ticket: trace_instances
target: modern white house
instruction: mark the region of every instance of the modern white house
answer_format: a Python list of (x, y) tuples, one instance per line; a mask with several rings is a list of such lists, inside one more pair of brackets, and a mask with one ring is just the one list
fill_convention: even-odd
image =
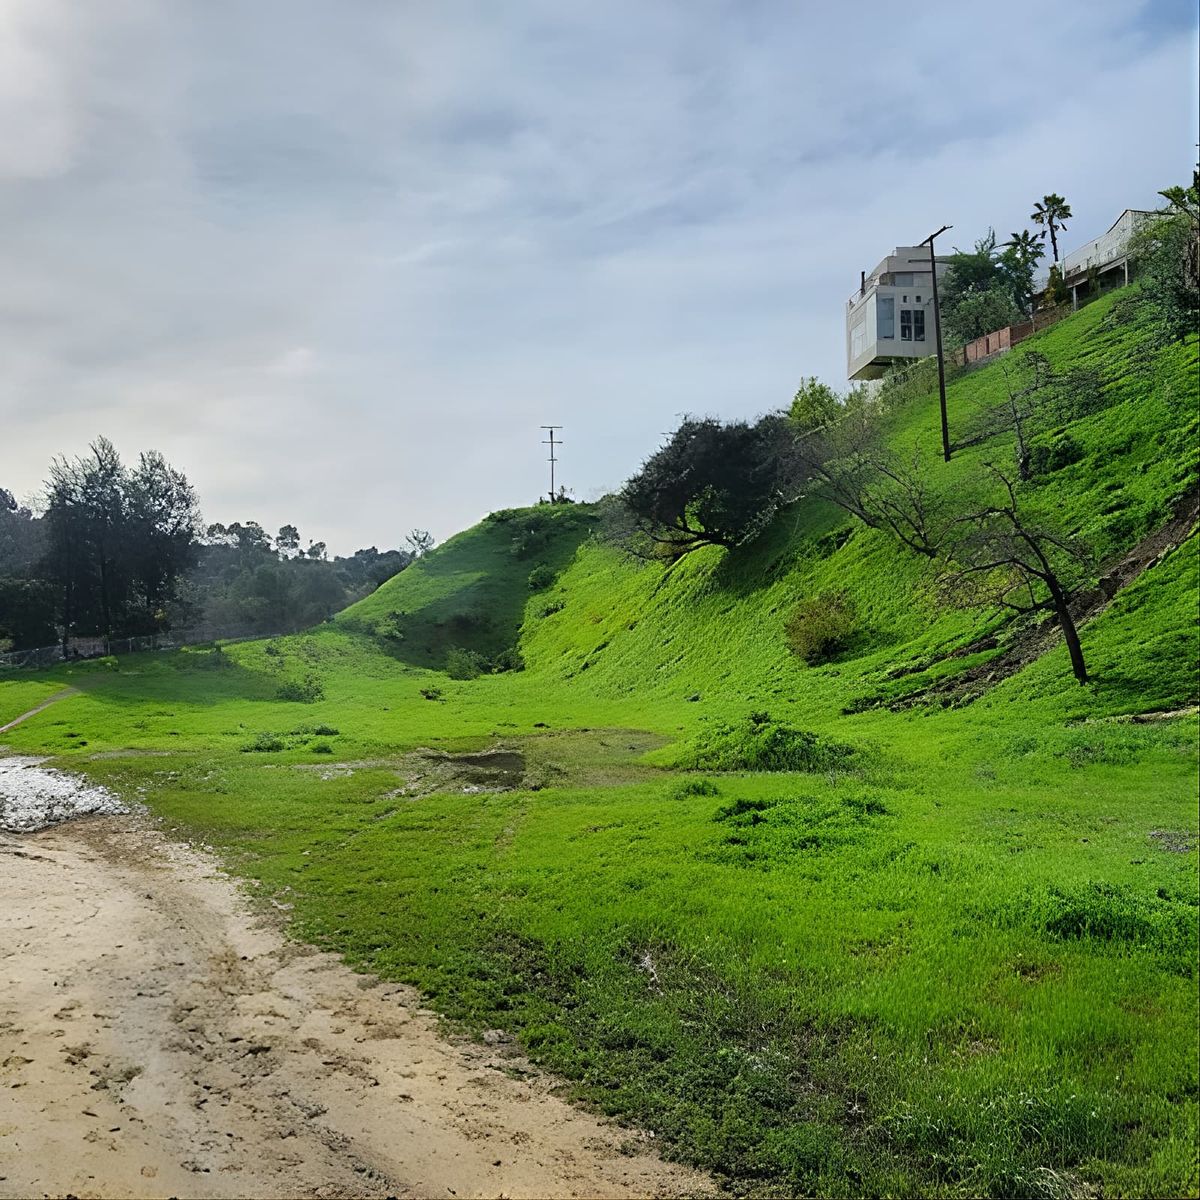
[[(847, 375), (852, 382), (879, 378), (894, 364), (921, 358), (935, 353), (933, 284), (928, 247), (898, 247), (869, 274), (862, 273), (859, 290), (847, 301), (846, 318)], [(947, 267), (940, 258), (936, 264), (939, 280)]]
[[(1103, 288), (1129, 282), (1129, 243), (1134, 234), (1159, 215), (1151, 211), (1127, 209), (1116, 220), (1107, 232), (1067, 255), (1057, 264), (1066, 285), (1071, 290), (1073, 306), (1078, 307), (1078, 294), (1081, 287), (1087, 288), (1090, 274)], [(1041, 275), (1041, 288), (1045, 288), (1047, 269)], [(1121, 276), (1115, 279), (1110, 276), (1119, 271)]]

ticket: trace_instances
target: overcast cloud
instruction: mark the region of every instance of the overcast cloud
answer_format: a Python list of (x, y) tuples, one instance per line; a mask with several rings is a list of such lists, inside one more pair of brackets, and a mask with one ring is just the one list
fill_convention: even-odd
[(539, 425), (565, 425), (560, 478), (584, 500), (620, 484), (685, 411), (741, 417), (786, 404), (804, 374), (844, 384), (843, 305), (863, 268), (946, 222), (962, 247), (994, 225), (1002, 235), (1025, 227), (1033, 200), (1053, 189), (1073, 204), (1067, 249), (1103, 232), (1124, 207), (1155, 207), (1157, 189), (1188, 178), (1197, 153), (1197, 38), (1194, 0), (996, 5), (666, 0), (603, 3), (341, 0), (0, 0), (0, 484), (31, 497), (54, 453), (78, 453), (104, 433), (130, 458), (153, 446), (190, 475), (209, 521), (290, 522), (339, 551), (397, 544), (412, 525), (445, 537), (492, 509), (530, 502), (546, 484)]

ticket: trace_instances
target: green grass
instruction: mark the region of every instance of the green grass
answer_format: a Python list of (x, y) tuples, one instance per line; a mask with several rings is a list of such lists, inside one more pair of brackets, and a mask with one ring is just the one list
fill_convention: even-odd
[[(328, 625), (298, 638), (62, 667), (43, 679), (0, 682), (0, 715), (69, 681), (82, 691), (4, 736), (11, 747), (55, 754), (217, 846), (262, 895), (292, 903), (295, 932), (363, 968), (419, 985), (439, 1010), (470, 1028), (506, 1027), (592, 1106), (656, 1130), (665, 1152), (719, 1171), (737, 1191), (792, 1195), (1169, 1195), (1197, 1193), (1197, 723), (1194, 715), (1137, 725), (1123, 716), (1196, 704), (1196, 537), (1146, 573), (1081, 633), (1096, 682), (1078, 687), (1060, 646), (965, 708), (891, 711), (879, 701), (987, 658), (946, 656), (986, 632), (1006, 633), (998, 614), (938, 610), (917, 561), (824, 504), (801, 501), (751, 548), (695, 553), (669, 569), (631, 562), (593, 536), (597, 516), (588, 507), (507, 514), (465, 532)], [(1039, 485), (1039, 500), (1116, 556), (1161, 522), (1195, 477), (1196, 341), (1148, 354), (1141, 325), (1114, 323), (1108, 298), (1039, 336), (1037, 345), (1060, 366), (1092, 365), (1108, 380), (1108, 407), (1070, 426), (1085, 455)], [(783, 622), (799, 597), (845, 590), (861, 618), (854, 640), (833, 662), (809, 668), (787, 652)], [(437, 753), (498, 746), (524, 757), (522, 787), (490, 793)], [(439, 670), (455, 645), (493, 656), (518, 642), (527, 669), (454, 681)], [(927, 396), (896, 416), (893, 441), (937, 446), (936, 400)], [(1003, 386), (998, 366), (956, 379), (949, 397), (956, 422)], [(995, 445), (957, 455), (938, 482), (967, 486)], [(307, 703), (280, 699), (281, 684), (314, 677), (324, 695)], [(528, 575), (542, 561), (556, 574), (549, 588), (530, 589)]]

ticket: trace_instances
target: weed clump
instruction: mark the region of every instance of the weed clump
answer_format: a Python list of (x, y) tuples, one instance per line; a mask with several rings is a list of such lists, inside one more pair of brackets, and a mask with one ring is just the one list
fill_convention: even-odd
[(312, 703), (322, 700), (325, 696), (323, 685), (319, 677), (310, 672), (301, 680), (286, 680), (279, 687), (276, 694), (278, 699), (291, 702)]
[(690, 769), (717, 771), (777, 771), (814, 772), (848, 766), (856, 752), (853, 747), (821, 738), (811, 731), (796, 729), (771, 719), (768, 714), (756, 713), (753, 718), (737, 725), (721, 724), (703, 732), (687, 744), (677, 765)]
[(719, 794), (719, 788), (711, 781), (707, 779), (694, 779), (684, 781), (676, 786), (671, 794), (674, 799), (683, 799), (691, 797), (704, 797), (715, 796)]
[(1112, 884), (1094, 882), (1084, 887), (1068, 891), (1055, 887), (1050, 888), (1048, 913), (1043, 922), (1046, 932), (1062, 940), (1086, 940), (1125, 944), (1157, 951), (1167, 956), (1173, 970), (1186, 976), (1194, 976), (1197, 969), (1197, 930), (1194, 907), (1163, 895), (1153, 898), (1138, 897), (1131, 889)]
[(285, 749), (285, 744), (282, 738), (275, 734), (267, 732), (260, 732), (253, 741), (242, 747), (242, 751), (253, 753), (259, 752), (266, 753), (278, 752)]
[(854, 603), (844, 591), (822, 593), (801, 600), (794, 606), (785, 623), (785, 637), (790, 650), (807, 665), (814, 665), (828, 661), (845, 648), (857, 628), (857, 613)]

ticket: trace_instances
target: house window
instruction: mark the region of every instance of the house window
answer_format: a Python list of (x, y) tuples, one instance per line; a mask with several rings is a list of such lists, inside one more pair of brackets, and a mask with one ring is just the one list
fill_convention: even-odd
[(856, 361), (866, 350), (866, 341), (865, 320), (860, 320), (851, 328), (851, 358)]
[(895, 339), (895, 304), (894, 297), (879, 297), (877, 314), (878, 322), (878, 338), (883, 339)]
[(898, 272), (894, 274), (894, 284), (897, 286), (912, 286), (913, 282), (913, 273), (909, 272)]
[(923, 310), (913, 310), (913, 336), (915, 341), (925, 341), (925, 314)]
[(913, 323), (912, 319), (913, 315), (912, 310), (908, 309), (902, 309), (900, 315), (901, 340), (911, 341), (913, 337)]

